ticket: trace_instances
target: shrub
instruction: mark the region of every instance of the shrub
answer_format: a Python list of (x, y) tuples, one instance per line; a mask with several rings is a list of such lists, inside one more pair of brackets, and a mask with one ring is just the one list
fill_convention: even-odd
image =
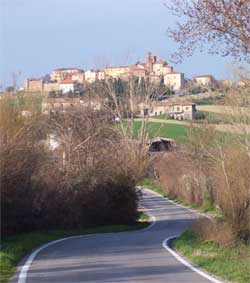
[[(192, 159), (192, 156), (188, 150), (178, 150), (174, 152), (170, 152), (166, 157), (161, 159), (157, 166), (159, 174), (160, 183), (163, 190), (170, 196), (184, 201), (191, 204), (199, 205), (203, 205), (203, 197), (206, 196), (205, 200), (207, 201), (208, 195), (212, 194), (211, 193), (210, 186), (210, 181), (205, 174), (197, 170), (196, 165)], [(212, 196), (208, 196), (211, 200)]]
[(249, 243), (250, 237), (250, 197), (249, 193), (250, 175), (250, 159), (245, 149), (239, 145), (224, 148), (221, 153), (222, 157), (217, 163), (215, 172), (216, 188), (216, 200), (222, 211), (225, 218), (225, 220), (232, 229), (235, 239), (239, 239)]
[[(147, 152), (143, 146), (132, 141), (122, 138), (118, 130), (113, 127), (110, 114), (105, 111), (96, 111), (89, 109), (72, 108), (65, 112), (55, 113), (48, 117), (42, 116), (18, 120), (21, 113), (11, 106), (9, 111), (4, 111), (4, 117), (10, 126), (0, 123), (0, 130), (2, 135), (0, 156), (1, 168), (1, 189), (2, 227), (1, 232), (4, 237), (10, 235), (23, 232), (48, 229), (76, 229), (88, 226), (111, 224), (130, 224), (136, 221), (139, 193), (135, 187), (138, 180), (143, 176), (147, 163)], [(49, 146), (46, 137), (52, 135), (59, 144), (53, 151)]]

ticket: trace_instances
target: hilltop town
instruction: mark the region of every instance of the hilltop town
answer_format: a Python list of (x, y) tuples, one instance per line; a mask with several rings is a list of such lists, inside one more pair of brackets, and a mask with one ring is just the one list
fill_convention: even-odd
[[(157, 57), (150, 52), (148, 52), (146, 56), (146, 62), (136, 62), (135, 64), (127, 66), (110, 66), (106, 67), (102, 70), (87, 70), (85, 71), (79, 68), (59, 68), (52, 71), (51, 74), (40, 78), (34, 78), (26, 79), (24, 85), (25, 92), (43, 92), (60, 91), (63, 93), (67, 93), (70, 91), (74, 92), (83, 90), (84, 86), (95, 82), (112, 78), (113, 79), (117, 79), (128, 80), (132, 77), (145, 78), (149, 79), (151, 83), (162, 84), (177, 92), (185, 88), (188, 82), (185, 78), (184, 73), (175, 71), (173, 67), (163, 60), (158, 60)], [(212, 75), (201, 75), (193, 78), (192, 81), (200, 85), (210, 85), (216, 82)]]

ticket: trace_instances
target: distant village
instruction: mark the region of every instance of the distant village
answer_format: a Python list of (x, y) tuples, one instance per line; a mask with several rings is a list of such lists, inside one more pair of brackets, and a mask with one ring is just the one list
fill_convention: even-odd
[[(175, 71), (173, 67), (163, 60), (158, 60), (157, 57), (148, 51), (145, 62), (137, 62), (133, 65), (125, 66), (111, 66), (106, 67), (102, 70), (89, 70), (85, 71), (79, 68), (59, 68), (52, 71), (51, 74), (40, 78), (34, 78), (26, 79), (24, 83), (24, 92), (47, 93), (47, 94), (56, 93), (60, 93), (60, 97), (50, 95), (43, 101), (42, 106), (43, 111), (50, 111), (56, 109), (64, 109), (74, 105), (79, 105), (86, 106), (86, 102), (78, 96), (70, 96), (66, 94), (83, 94), (87, 86), (94, 83), (111, 79), (115, 81), (119, 79), (123, 81), (128, 81), (132, 78), (144, 79), (155, 85), (161, 85), (168, 89), (178, 97), (182, 96), (185, 98), (179, 99), (168, 99), (158, 100), (150, 106), (143, 103), (138, 104), (138, 113), (142, 116), (154, 116), (167, 115), (173, 119), (182, 120), (189, 120), (196, 119), (196, 104), (186, 98), (186, 90), (190, 89), (190, 85), (199, 92), (200, 90), (217, 88), (219, 84), (232, 88), (233, 82), (228, 80), (218, 81), (211, 75), (199, 75), (189, 79), (185, 78), (184, 73)], [(90, 103), (93, 109), (101, 109), (103, 102), (95, 100), (90, 100), (87, 104)]]
[[(82, 89), (84, 85), (96, 82), (98, 80), (105, 80), (110, 78), (117, 79), (128, 80), (132, 77), (147, 78), (153, 83), (161, 83), (175, 91), (178, 91), (184, 88), (187, 81), (184, 76), (184, 73), (174, 71), (173, 66), (170, 66), (166, 61), (160, 60), (150, 52), (148, 52), (146, 58), (146, 62), (137, 62), (133, 65), (127, 66), (121, 66), (107, 67), (102, 70), (89, 70), (85, 71), (78, 68), (61, 68), (53, 70), (51, 74), (41, 78), (34, 78), (26, 79), (24, 85), (24, 90), (28, 92), (42, 92), (61, 91), (62, 93), (66, 93), (70, 91), (74, 92)], [(215, 81), (212, 75), (201, 75), (193, 78), (192, 80), (198, 84), (203, 85), (212, 85)]]

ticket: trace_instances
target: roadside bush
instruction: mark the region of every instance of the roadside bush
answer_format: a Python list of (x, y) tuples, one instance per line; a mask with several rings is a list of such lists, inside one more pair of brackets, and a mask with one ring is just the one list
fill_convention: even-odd
[(245, 149), (239, 145), (224, 148), (221, 154), (221, 160), (217, 162), (215, 172), (216, 188), (216, 200), (221, 209), (226, 221), (231, 228), (235, 239), (241, 240), (248, 243), (250, 239), (250, 197), (249, 193), (250, 187), (250, 159)]
[[(111, 116), (108, 112), (73, 108), (61, 113), (52, 113), (49, 117), (45, 116), (23, 118), (16, 124), (20, 111), (10, 111), (4, 111), (4, 119), (9, 121), (11, 128), (1, 123), (0, 128), (2, 134), (0, 155), (1, 169), (1, 196), (2, 224), (1, 233), (3, 237), (23, 232), (38, 230), (55, 229), (79, 229), (88, 226), (111, 224), (131, 224), (136, 222), (139, 193), (135, 187), (137, 182), (144, 174), (147, 163), (147, 151), (139, 144), (122, 138), (118, 130), (113, 126)], [(55, 148), (50, 148), (50, 136), (56, 144)]]
[(203, 204), (203, 198), (208, 206), (208, 200), (212, 201), (213, 197), (211, 196), (210, 179), (206, 175), (201, 172), (197, 171), (196, 164), (193, 162), (191, 153), (187, 150), (178, 150), (174, 152), (171, 152), (159, 161), (157, 167), (159, 174), (159, 179), (162, 189), (170, 196), (181, 200), (187, 203), (194, 204), (199, 206)]
[(192, 226), (193, 229), (202, 241), (212, 241), (217, 243), (222, 246), (227, 247), (234, 246), (236, 242), (235, 243), (235, 239), (232, 228), (227, 222), (220, 220), (203, 219), (194, 223)]

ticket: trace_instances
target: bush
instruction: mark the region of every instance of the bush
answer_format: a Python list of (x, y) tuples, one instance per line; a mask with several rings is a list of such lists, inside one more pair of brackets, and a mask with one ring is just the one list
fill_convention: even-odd
[(216, 187), (216, 200), (222, 211), (226, 221), (231, 228), (235, 238), (249, 243), (250, 237), (250, 197), (249, 193), (250, 175), (250, 159), (245, 149), (239, 145), (224, 148), (222, 155), (224, 157), (217, 164), (215, 173)]
[[(139, 193), (135, 187), (137, 182), (144, 174), (147, 162), (147, 155), (142, 146), (132, 141), (122, 139), (118, 129), (113, 128), (111, 115), (105, 111), (84, 110), (79, 108), (75, 108), (48, 116), (31, 117), (24, 119), (20, 117), (20, 111), (11, 106), (5, 109), (3, 117), (9, 124), (0, 124), (1, 142), (0, 160), (1, 164), (1, 189), (2, 227), (1, 232), (3, 237), (23, 232), (50, 229), (75, 229), (98, 225), (111, 224), (131, 224), (136, 222)], [(53, 137), (57, 142), (57, 147), (52, 150), (46, 137)]]
[(210, 180), (204, 173), (197, 171), (197, 165), (193, 162), (191, 153), (187, 150), (178, 150), (174, 152), (170, 152), (166, 157), (161, 159), (157, 166), (159, 174), (160, 183), (163, 190), (170, 196), (181, 200), (187, 203), (194, 204), (200, 206), (203, 204), (203, 200), (207, 204), (208, 199), (212, 200), (213, 198), (211, 190)]

